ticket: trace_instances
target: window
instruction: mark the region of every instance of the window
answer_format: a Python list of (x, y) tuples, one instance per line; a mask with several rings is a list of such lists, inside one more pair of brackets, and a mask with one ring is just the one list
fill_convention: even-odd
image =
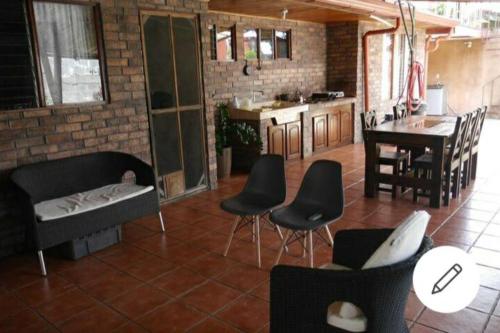
[(270, 60), (274, 59), (274, 30), (270, 29), (261, 29), (260, 32), (260, 59), (263, 60)]
[(9, 1), (3, 1), (0, 5), (0, 10), (5, 20), (9, 18), (8, 22), (4, 22), (0, 31), (0, 110), (30, 108), (38, 106), (37, 93), (37, 87), (33, 69), (33, 61), (30, 42), (29, 29), (24, 12), (25, 12), (24, 1), (20, 0), (13, 0)]
[(235, 48), (235, 27), (217, 27), (214, 25), (209, 28), (211, 37), (211, 59), (221, 61), (231, 61), (236, 59)]
[(244, 50), (244, 55), (246, 60), (258, 59), (258, 33), (256, 29), (245, 29), (243, 34)]
[(61, 104), (104, 101), (103, 86), (101, 75), (101, 68), (96, 30), (96, 20), (93, 6), (35, 1), (33, 6), (38, 45), (39, 57), (42, 79), (44, 99), (46, 105), (56, 105)]
[(387, 100), (392, 98), (392, 90), (394, 58), (394, 34), (383, 34), (382, 55), (382, 59), (381, 96), (382, 100)]
[(103, 101), (105, 97), (105, 87), (103, 82), (102, 47), (98, 33), (98, 5), (67, 4), (56, 2), (35, 0), (31, 1), (14, 0), (0, 4), (0, 9), (11, 21), (0, 30), (0, 99), (0, 109), (10, 109)]
[(289, 31), (280, 31), (276, 30), (275, 32), (276, 42), (276, 58), (291, 58), (290, 55), (291, 44), (290, 43), (291, 39), (290, 38), (291, 32)]

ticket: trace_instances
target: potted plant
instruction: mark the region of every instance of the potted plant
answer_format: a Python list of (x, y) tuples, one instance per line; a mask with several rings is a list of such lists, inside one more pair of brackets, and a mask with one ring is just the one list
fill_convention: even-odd
[(262, 141), (256, 130), (246, 123), (242, 122), (231, 122), (229, 116), (229, 105), (226, 103), (220, 103), (216, 105), (218, 116), (216, 130), (216, 145), (218, 178), (223, 178), (227, 177), (231, 174), (232, 146), (231, 140), (238, 139), (242, 144), (247, 145), (254, 142), (261, 150), (262, 146)]

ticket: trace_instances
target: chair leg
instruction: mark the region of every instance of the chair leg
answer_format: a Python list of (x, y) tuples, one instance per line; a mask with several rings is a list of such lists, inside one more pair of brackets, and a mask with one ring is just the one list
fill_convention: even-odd
[(304, 258), (306, 257), (307, 249), (307, 234), (308, 233), (304, 232), (303, 237), (303, 248), (302, 257)]
[[(395, 162), (397, 163), (393, 165), (393, 175), (396, 175), (396, 177), (399, 173), (399, 162)], [(392, 185), (392, 197), (393, 199), (396, 198), (397, 194), (397, 187), (396, 185)]]
[(447, 206), (449, 205), (450, 198), (451, 182), (451, 170), (446, 170), (445, 186), (444, 191), (445, 191), (444, 198), (444, 205)]
[(286, 246), (289, 238), (291, 234), (291, 232), (290, 230), (286, 230), (284, 237), (277, 256), (275, 260), (274, 265), (278, 265), (284, 249), (285, 249)]
[[(402, 175), (406, 175), (408, 172), (408, 159), (404, 159), (402, 163)], [(402, 194), (406, 192), (406, 187), (402, 187), (401, 190)]]
[(477, 153), (473, 155), (471, 159), (471, 179), (474, 180), (476, 179), (477, 165), (477, 163), (478, 153)]
[(47, 276), (47, 273), (44, 259), (43, 252), (44, 251), (40, 250), (38, 252), (38, 258), (42, 275), (43, 276)]
[(465, 189), (467, 186), (467, 179), (468, 169), (468, 165), (467, 161), (466, 161), (462, 163), (462, 176), (461, 181), (462, 189)]
[(252, 218), (254, 221), (252, 224), (252, 242), (255, 243), (256, 239), (256, 233), (255, 218), (252, 217)]
[[(283, 234), (280, 227), (278, 225), (274, 225), (281, 240), (283, 240), (284, 239)], [(289, 247), (285, 246), (285, 252), (289, 253), (288, 252), (288, 248)]]
[(309, 265), (312, 269), (314, 266), (314, 262), (313, 243), (313, 232), (312, 230), (307, 232), (308, 238), (309, 256)]
[[(413, 187), (413, 202), (416, 203), (417, 203), (418, 199), (418, 187)], [(415, 172), (414, 170), (415, 176), (416, 178), (420, 178), (420, 169), (415, 168)]]
[(158, 213), (159, 218), (161, 227), (161, 231), (164, 232), (165, 232), (165, 228), (163, 219), (161, 209)]
[(330, 231), (328, 226), (323, 227), (325, 228), (328, 238), (329, 241), (331, 246), (333, 247), (333, 238)]
[(255, 227), (256, 241), (257, 261), (258, 267), (261, 268), (261, 258), (260, 239), (260, 217), (261, 216), (257, 215), (255, 217), (255, 224), (254, 222)]
[(234, 223), (233, 224), (226, 246), (223, 256), (227, 256), (230, 246), (236, 230), (240, 221), (240, 217), (238, 216), (237, 216)]
[(460, 166), (453, 171), (453, 191), (452, 195), (453, 199), (458, 198), (458, 197), (460, 193)]

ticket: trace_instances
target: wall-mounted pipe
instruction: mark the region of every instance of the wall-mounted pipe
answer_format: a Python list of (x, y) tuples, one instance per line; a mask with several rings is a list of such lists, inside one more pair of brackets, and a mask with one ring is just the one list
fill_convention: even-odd
[(425, 50), (425, 54), (424, 69), (425, 67), (424, 74), (424, 82), (425, 88), (422, 94), (422, 98), (425, 100), (426, 98), (428, 74), (428, 64), (429, 54), (435, 52), (439, 48), (440, 42), (440, 41), (448, 39), (451, 35), (451, 30), (445, 35), (441, 35), (437, 37), (433, 40), (431, 35), (428, 35), (426, 39)]
[(386, 34), (387, 33), (393, 34), (399, 29), (400, 25), (400, 18), (396, 18), (396, 23), (394, 27), (389, 28), (385, 29), (375, 30), (369, 31), (364, 34), (362, 40), (363, 51), (364, 69), (364, 112), (369, 112), (369, 82), (368, 84), (369, 78), (368, 79), (369, 71), (369, 48), (368, 37), (374, 35)]

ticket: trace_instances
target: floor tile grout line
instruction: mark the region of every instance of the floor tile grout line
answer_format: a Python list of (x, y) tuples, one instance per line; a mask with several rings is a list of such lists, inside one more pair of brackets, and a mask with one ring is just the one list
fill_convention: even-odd
[(482, 332), (484, 333), (488, 327), (490, 321), (493, 316), (497, 306), (500, 304), (500, 293), (499, 293), (496, 298), (496, 300), (490, 310), (487, 320), (484, 325), (483, 328)]

